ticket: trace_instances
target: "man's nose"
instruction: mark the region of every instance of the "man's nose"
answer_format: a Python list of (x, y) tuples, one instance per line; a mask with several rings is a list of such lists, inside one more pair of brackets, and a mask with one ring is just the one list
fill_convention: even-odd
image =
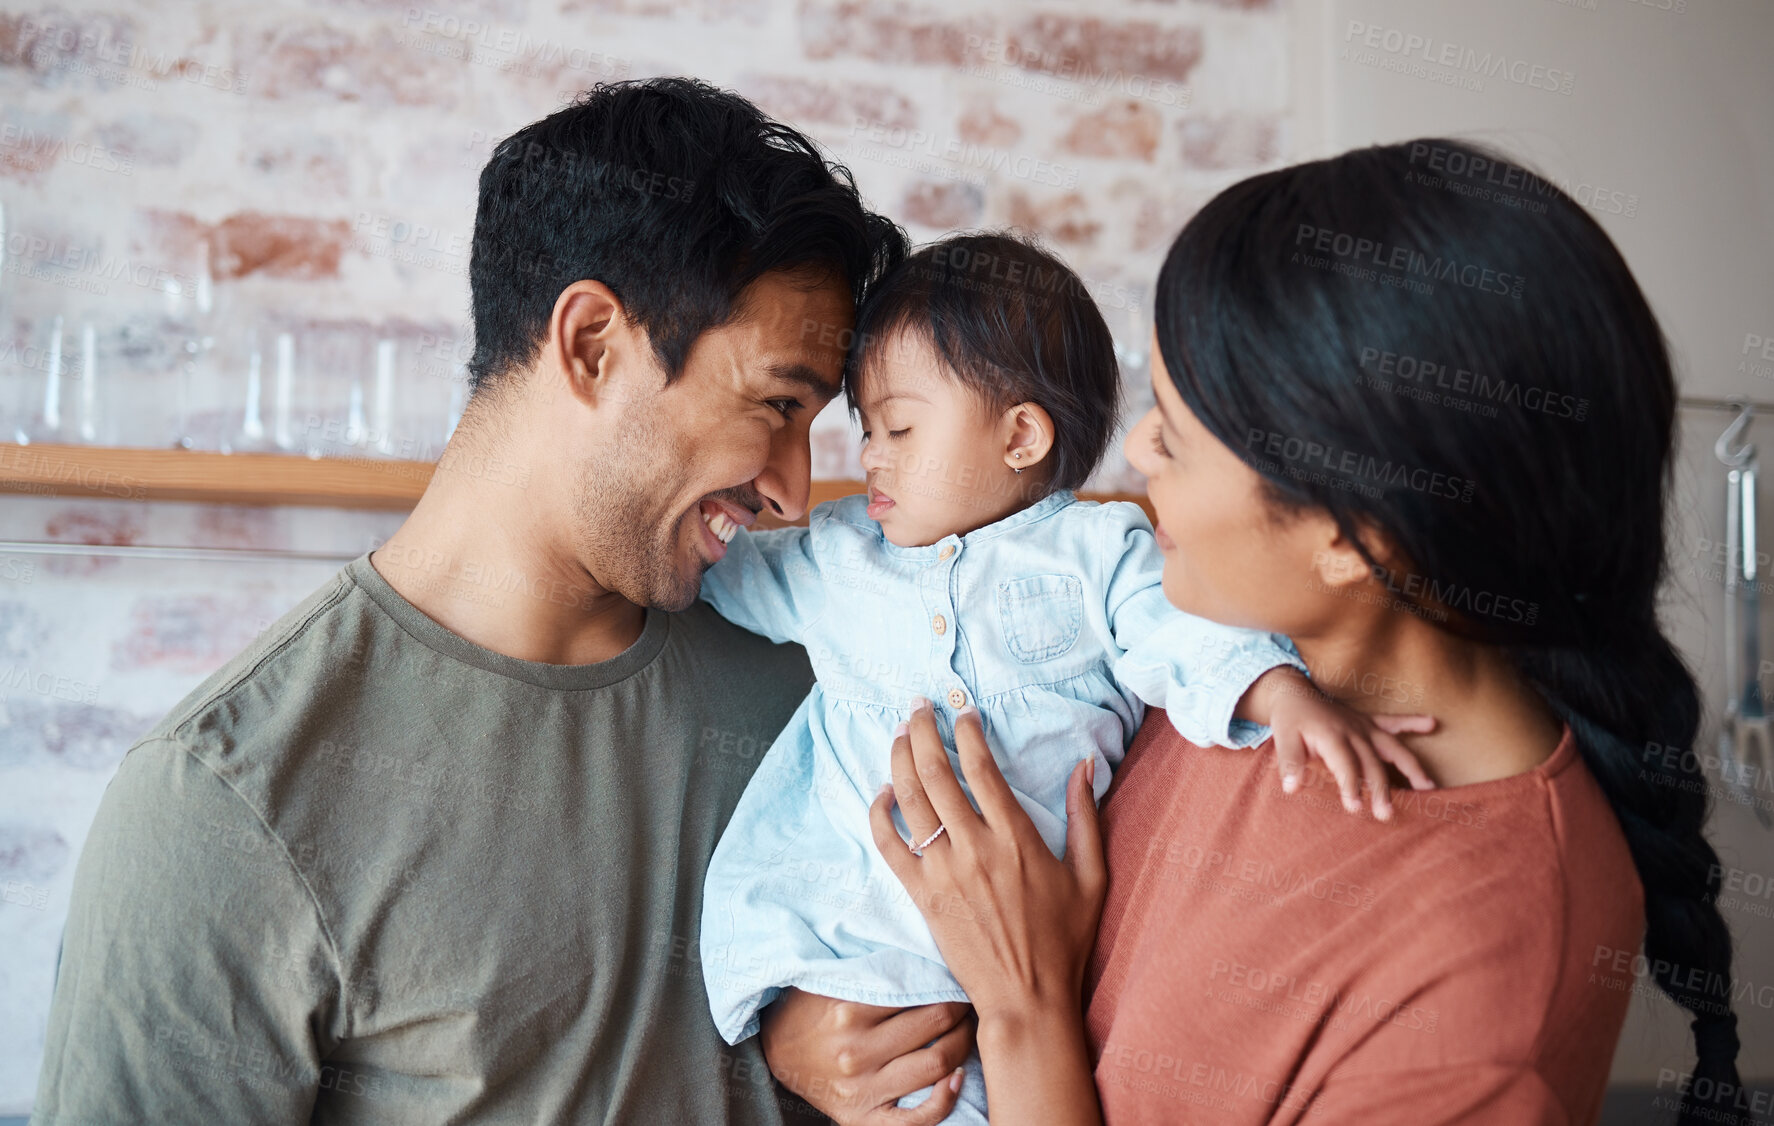
[(811, 490), (810, 472), (811, 460), (809, 433), (804, 429), (796, 431), (784, 431), (772, 443), (769, 459), (753, 483), (767, 510), (782, 520), (792, 522), (800, 520), (806, 513)]

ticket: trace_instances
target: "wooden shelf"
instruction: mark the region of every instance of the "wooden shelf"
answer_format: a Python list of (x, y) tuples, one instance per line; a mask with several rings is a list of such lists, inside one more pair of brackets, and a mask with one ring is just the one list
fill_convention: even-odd
[[(257, 453), (224, 454), (198, 451), (0, 443), (0, 494), (60, 495), (143, 500), (166, 500), (266, 506), (294, 505), (402, 511), (411, 508), (425, 489), (434, 469), (433, 463), (359, 458), (319, 458)], [(828, 480), (812, 482), (811, 505), (863, 491), (861, 481)], [(1153, 516), (1145, 494), (1082, 493), (1082, 500), (1133, 500)], [(760, 526), (779, 526), (781, 522), (761, 517)]]
[(434, 469), (431, 463), (360, 458), (320, 458), (254, 453), (224, 454), (212, 452), (35, 444), (0, 444), (0, 491), (11, 493), (189, 501), (253, 505), (293, 505), (399, 510), (410, 509), (424, 491)]

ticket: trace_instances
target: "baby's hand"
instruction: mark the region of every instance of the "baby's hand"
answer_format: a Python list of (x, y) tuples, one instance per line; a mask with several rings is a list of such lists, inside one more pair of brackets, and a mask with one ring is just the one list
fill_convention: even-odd
[(1360, 788), (1363, 777), (1372, 793), (1372, 810), (1378, 820), (1388, 820), (1393, 813), (1384, 763), (1395, 765), (1416, 790), (1435, 788), (1415, 757), (1395, 736), (1402, 732), (1426, 733), (1435, 727), (1435, 718), (1427, 715), (1371, 715), (1354, 710), (1309, 688), (1283, 695), (1274, 702), (1270, 718), (1285, 793), (1296, 791), (1308, 754), (1318, 757), (1338, 781), (1345, 807), (1354, 814), (1361, 811)]

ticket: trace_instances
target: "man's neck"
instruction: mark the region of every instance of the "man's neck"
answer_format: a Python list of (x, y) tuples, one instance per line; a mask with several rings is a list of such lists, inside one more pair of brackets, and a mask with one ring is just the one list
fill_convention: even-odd
[(645, 620), (645, 609), (600, 586), (571, 552), (571, 503), (557, 492), (566, 474), (544, 473), (529, 453), (514, 450), (465, 416), (417, 506), (393, 536), (371, 555), (370, 564), (405, 600), (453, 633), (488, 650), (522, 660), (561, 665), (591, 664), (615, 658), (639, 639)]

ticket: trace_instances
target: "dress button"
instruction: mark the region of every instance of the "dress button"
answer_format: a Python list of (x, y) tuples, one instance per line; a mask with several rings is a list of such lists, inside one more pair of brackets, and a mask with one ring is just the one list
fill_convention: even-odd
[(946, 560), (954, 553), (954, 549), (953, 545), (944, 545), (939, 553), (939, 559)]
[(967, 700), (965, 692), (958, 688), (953, 690), (949, 693), (947, 698), (950, 705), (955, 708), (961, 708), (966, 704)]
[(946, 631), (946, 621), (943, 615), (938, 614), (933, 619), (932, 623), (934, 632), (938, 635), (943, 635)]

